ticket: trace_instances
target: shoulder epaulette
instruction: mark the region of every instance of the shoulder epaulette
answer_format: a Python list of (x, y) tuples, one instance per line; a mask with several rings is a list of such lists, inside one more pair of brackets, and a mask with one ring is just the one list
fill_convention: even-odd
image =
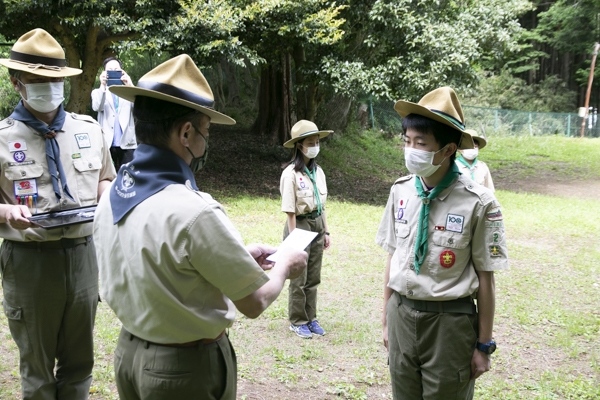
[(9, 117), (1, 121), (0, 122), (0, 130), (3, 129), (13, 126), (15, 124), (15, 120)]
[(82, 114), (73, 113), (69, 113), (70, 116), (74, 119), (96, 124), (99, 125), (99, 123), (92, 117), (88, 115)]
[(483, 186), (475, 183), (467, 178), (467, 182), (463, 181), (464, 186), (467, 190), (475, 194), (479, 197), (483, 204), (487, 204), (495, 200), (495, 198), (491, 191)]
[(394, 182), (394, 185), (411, 180), (414, 176), (415, 175), (412, 174), (408, 175), (401, 177)]

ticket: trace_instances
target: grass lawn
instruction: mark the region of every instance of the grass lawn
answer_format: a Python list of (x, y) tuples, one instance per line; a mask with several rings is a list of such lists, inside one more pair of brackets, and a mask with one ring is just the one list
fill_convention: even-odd
[[(332, 187), (346, 187), (343, 196), (336, 196), (327, 204), (332, 246), (325, 254), (322, 281), (319, 291), (319, 321), (328, 332), (326, 336), (303, 341), (288, 330), (287, 311), (287, 289), (256, 321), (239, 316), (229, 334), (238, 356), (238, 399), (293, 399), (301, 396), (306, 399), (391, 399), (391, 393), (386, 351), (381, 343), (382, 283), (386, 253), (373, 243), (390, 184), (402, 169), (398, 141), (346, 136), (329, 141), (327, 152), (324, 146), (322, 163)], [(496, 194), (503, 207), (507, 232), (511, 269), (496, 275), (497, 302), (495, 332), (498, 350), (493, 357), (492, 370), (476, 382), (476, 399), (600, 399), (600, 248), (597, 243), (600, 232), (600, 203), (597, 199), (551, 196), (498, 189)], [(215, 143), (208, 165), (214, 164), (200, 179), (200, 185), (223, 203), (230, 217), (247, 242), (263, 242), (275, 245), (280, 242), (285, 219), (277, 196), (279, 164), (288, 154), (263, 144), (238, 153), (242, 166), (253, 165), (259, 157), (277, 166), (267, 173), (275, 176), (268, 185), (265, 176), (255, 169), (249, 172), (251, 183), (206, 178), (224, 165), (217, 153), (220, 143)], [(546, 178), (554, 173), (557, 179), (598, 179), (600, 141), (537, 137), (513, 147), (507, 138), (500, 138), (494, 143), (507, 149), (503, 152), (491, 145), (481, 155), (500, 176), (508, 169), (520, 172), (519, 164)], [(96, 363), (90, 399), (118, 399), (113, 382), (112, 357), (120, 325), (105, 303), (100, 303), (96, 326)], [(0, 316), (0, 399), (20, 399), (17, 350), (10, 336), (4, 314)], [(363, 164), (358, 154), (395, 147), (377, 155), (373, 164)], [(339, 175), (345, 160), (353, 161), (346, 174)], [(352, 190), (361, 190), (360, 199), (352, 201)], [(252, 181), (264, 191), (263, 195), (252, 191)], [(247, 152), (254, 157), (254, 162), (242, 158)]]

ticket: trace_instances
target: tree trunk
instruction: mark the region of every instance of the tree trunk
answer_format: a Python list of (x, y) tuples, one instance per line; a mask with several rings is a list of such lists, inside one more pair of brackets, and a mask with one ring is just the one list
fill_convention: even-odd
[(293, 99), (291, 88), (291, 58), (289, 54), (281, 54), (279, 65), (273, 64), (262, 66), (259, 90), (259, 110), (258, 117), (253, 126), (253, 131), (258, 134), (268, 136), (278, 143), (282, 144), (289, 139), (292, 122), (291, 104)]
[(64, 47), (66, 56), (70, 67), (79, 68), (83, 70), (82, 74), (71, 77), (70, 80), (71, 88), (69, 100), (65, 107), (67, 111), (83, 114), (87, 112), (87, 108), (91, 101), (91, 92), (94, 86), (97, 74), (110, 47), (114, 42), (126, 40), (130, 40), (138, 35), (131, 33), (126, 33), (112, 36), (108, 36), (97, 26), (92, 23), (88, 26), (86, 37), (85, 47), (82, 55), (76, 43), (74, 34), (65, 25), (61, 25), (58, 20), (53, 23), (49, 29), (49, 33), (55, 37)]
[(238, 81), (236, 72), (237, 68), (236, 66), (223, 57), (220, 61), (222, 71), (226, 77), (227, 87), (227, 106), (239, 106), (240, 102), (240, 94)]

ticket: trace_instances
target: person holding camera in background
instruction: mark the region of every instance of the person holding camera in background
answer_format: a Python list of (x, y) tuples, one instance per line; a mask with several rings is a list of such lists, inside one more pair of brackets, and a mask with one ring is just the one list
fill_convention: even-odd
[(120, 85), (133, 86), (131, 79), (127, 73), (122, 69), (121, 63), (116, 57), (108, 57), (103, 63), (104, 70), (100, 76), (100, 87), (93, 90), (91, 94), (92, 102), (92, 109), (98, 112), (97, 119), (102, 127), (107, 145), (110, 149), (111, 156), (117, 172), (121, 165), (127, 163), (133, 159), (133, 153), (137, 146), (133, 114), (133, 103), (119, 98), (113, 94), (107, 92), (107, 87), (113, 84)]

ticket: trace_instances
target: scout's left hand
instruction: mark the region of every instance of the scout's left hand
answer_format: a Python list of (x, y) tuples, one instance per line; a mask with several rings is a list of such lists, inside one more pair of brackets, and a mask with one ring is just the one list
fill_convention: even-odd
[(472, 357), (471, 364), (471, 381), (476, 379), (486, 372), (490, 370), (491, 366), (491, 360), (490, 356), (476, 349), (475, 349)]
[(324, 242), (324, 249), (328, 249), (329, 248), (331, 244), (331, 240), (329, 235), (325, 235)]
[(270, 270), (274, 265), (274, 263), (266, 260), (267, 257), (276, 252), (277, 249), (273, 247), (268, 245), (258, 244), (251, 244), (246, 247), (247, 251), (249, 252), (263, 270)]

